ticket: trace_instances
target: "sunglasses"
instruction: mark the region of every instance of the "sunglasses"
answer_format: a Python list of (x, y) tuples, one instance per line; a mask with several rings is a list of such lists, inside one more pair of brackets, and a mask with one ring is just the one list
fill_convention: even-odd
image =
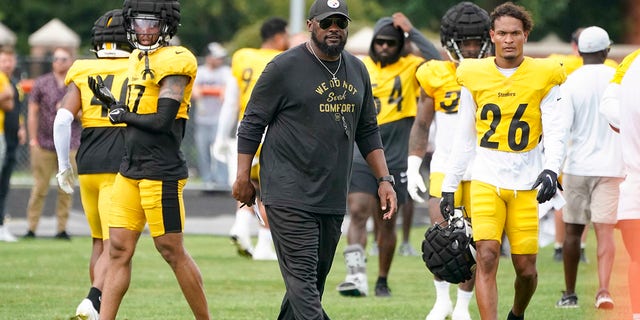
[(398, 41), (394, 39), (384, 39), (378, 38), (374, 40), (374, 43), (377, 45), (382, 46), (386, 43), (388, 47), (394, 47), (398, 45)]
[(344, 18), (326, 18), (319, 21), (318, 22), (320, 28), (325, 29), (325, 30), (332, 26), (334, 23), (341, 29), (346, 29), (348, 26), (348, 20)]

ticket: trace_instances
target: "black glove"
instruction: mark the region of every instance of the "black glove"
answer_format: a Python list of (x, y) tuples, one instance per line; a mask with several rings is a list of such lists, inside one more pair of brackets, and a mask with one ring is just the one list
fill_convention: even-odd
[(124, 118), (128, 111), (124, 105), (120, 104), (115, 104), (113, 110), (112, 108), (108, 115), (109, 119), (112, 124), (116, 124), (125, 122)]
[(557, 174), (549, 169), (545, 169), (540, 173), (535, 182), (532, 189), (538, 188), (536, 187), (541, 186), (537, 194), (537, 200), (540, 204), (550, 200), (555, 194), (559, 185), (557, 179)]
[(453, 214), (454, 208), (454, 193), (452, 192), (442, 192), (442, 196), (440, 202), (440, 210), (442, 215), (445, 220), (448, 220), (451, 215)]
[(108, 88), (104, 84), (103, 80), (100, 75), (95, 78), (88, 76), (88, 83), (89, 87), (94, 94), (96, 98), (104, 104), (111, 110), (118, 104), (118, 102)]

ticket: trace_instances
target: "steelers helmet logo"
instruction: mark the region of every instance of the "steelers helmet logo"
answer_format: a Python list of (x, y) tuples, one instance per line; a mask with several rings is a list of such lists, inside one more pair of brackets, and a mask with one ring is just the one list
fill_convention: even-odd
[(338, 8), (340, 4), (338, 0), (328, 0), (327, 2), (327, 6), (334, 9)]

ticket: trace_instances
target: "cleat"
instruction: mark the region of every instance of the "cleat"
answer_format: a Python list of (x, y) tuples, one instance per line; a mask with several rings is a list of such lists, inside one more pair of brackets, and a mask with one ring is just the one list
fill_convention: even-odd
[(575, 293), (571, 294), (567, 294), (563, 290), (563, 294), (561, 298), (556, 304), (556, 308), (577, 308), (579, 307), (578, 302), (578, 298), (576, 294)]
[(353, 244), (346, 247), (344, 251), (344, 255), (347, 272), (344, 282), (338, 285), (337, 289), (341, 295), (357, 297), (368, 295), (368, 285), (366, 271), (366, 261), (364, 249), (358, 244)]
[(391, 291), (387, 284), (388, 283), (377, 283), (375, 289), (375, 295), (378, 297), (391, 297)]
[(553, 257), (554, 261), (559, 261), (557, 262), (563, 261), (563, 256), (562, 249), (561, 247), (559, 248), (554, 248), (554, 252)]
[(589, 261), (587, 257), (585, 252), (585, 248), (581, 248), (580, 251), (580, 262), (587, 264), (589, 263)]
[(242, 244), (238, 236), (234, 235), (233, 234), (230, 238), (233, 245), (236, 246), (238, 254), (243, 257), (252, 258), (253, 254), (252, 253), (252, 249)]
[(339, 284), (337, 288), (340, 294), (344, 296), (359, 297), (363, 297), (368, 295), (368, 290), (367, 275), (364, 273), (357, 273), (355, 274), (347, 275), (345, 281)]
[(411, 244), (407, 242), (403, 243), (402, 243), (399, 248), (398, 253), (401, 256), (418, 256), (418, 255), (417, 251), (413, 248)]
[(379, 252), (379, 249), (377, 244), (374, 240), (371, 245), (368, 252), (369, 256), (378, 256)]
[(229, 233), (232, 244), (237, 248), (237, 253), (241, 256), (249, 258), (252, 258), (254, 249), (251, 243), (250, 228), (249, 224), (252, 216), (243, 210), (240, 210), (236, 215), (235, 221), (231, 228)]
[(263, 242), (262, 244), (258, 243), (255, 248), (252, 255), (253, 260), (260, 260), (277, 261), (277, 255), (273, 248), (272, 248), (270, 243)]
[(93, 304), (90, 300), (85, 298), (82, 301), (78, 306), (76, 310), (76, 315), (74, 319), (93, 320), (99, 320), (99, 312), (94, 308)]
[(452, 315), (453, 307), (452, 303), (449, 299), (442, 301), (443, 299), (439, 300), (436, 300), (436, 302), (429, 313), (424, 320), (443, 320)]
[(468, 310), (456, 309), (454, 309), (453, 314), (452, 312), (451, 319), (454, 320), (470, 320), (472, 319)]
[(270, 230), (264, 228), (260, 228), (258, 232), (258, 237), (257, 242), (252, 254), (254, 260), (260, 260), (277, 261), (277, 255), (273, 247), (273, 241), (271, 235)]
[(17, 238), (8, 230), (8, 227), (4, 226), (0, 226), (0, 241), (9, 242), (17, 242)]

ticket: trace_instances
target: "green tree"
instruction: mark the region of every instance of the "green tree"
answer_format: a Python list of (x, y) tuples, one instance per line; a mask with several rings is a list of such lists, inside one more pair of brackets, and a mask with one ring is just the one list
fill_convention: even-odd
[[(257, 31), (261, 22), (268, 17), (277, 16), (289, 19), (289, 0), (267, 1), (243, 0), (183, 0), (181, 4), (182, 19), (178, 35), (182, 44), (200, 55), (207, 42), (216, 41), (224, 43), (231, 48), (246, 46), (259, 46), (259, 37)], [(555, 33), (566, 41), (573, 30), (579, 26), (598, 25), (608, 30), (612, 39), (620, 44), (625, 38), (625, 33), (630, 33), (625, 24), (625, 16), (629, 14), (629, 10), (625, 11), (625, 7), (632, 0), (616, 0), (605, 2), (598, 0), (513, 0), (527, 8), (533, 15), (535, 26), (529, 40), (537, 41), (551, 32)], [(80, 51), (86, 53), (90, 42), (90, 32), (93, 22), (105, 11), (122, 6), (122, 0), (89, 1), (81, 0), (56, 0), (56, 5), (51, 5), (51, 0), (34, 0), (24, 1), (0, 0), (0, 21), (17, 34), (18, 38), (17, 49), (20, 54), (28, 54), (28, 36), (50, 20), (57, 17), (80, 35), (83, 47)], [(401, 11), (407, 15), (416, 27), (428, 33), (438, 33), (441, 18), (448, 8), (457, 3), (459, 0), (407, 0), (403, 1), (391, 0), (348, 0), (350, 14), (353, 20), (350, 29), (352, 33), (367, 25), (372, 25), (379, 17), (388, 16), (397, 11)], [(473, 2), (490, 12), (494, 7), (506, 1), (494, 0), (474, 0)], [(312, 0), (306, 0), (306, 10), (310, 5)]]

